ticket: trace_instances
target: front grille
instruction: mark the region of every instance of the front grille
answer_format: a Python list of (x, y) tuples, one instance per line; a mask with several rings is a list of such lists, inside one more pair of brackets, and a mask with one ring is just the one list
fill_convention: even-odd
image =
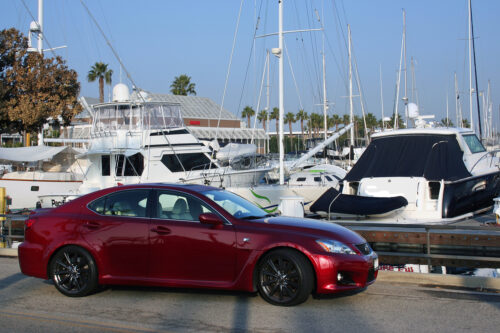
[(365, 244), (361, 244), (355, 245), (358, 250), (364, 255), (368, 255), (373, 252), (372, 251), (372, 250), (368, 243), (363, 243)]

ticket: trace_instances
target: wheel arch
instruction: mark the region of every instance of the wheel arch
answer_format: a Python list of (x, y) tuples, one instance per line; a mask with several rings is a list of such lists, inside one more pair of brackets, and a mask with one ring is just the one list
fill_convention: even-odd
[(306, 250), (302, 248), (297, 246), (287, 245), (281, 244), (267, 249), (261, 253), (257, 259), (253, 269), (252, 276), (252, 285), (253, 291), (257, 291), (258, 269), (263, 259), (267, 254), (281, 249), (293, 251), (301, 255), (305, 258), (311, 269), (313, 273), (313, 291), (317, 290), (317, 274), (313, 260), (311, 254)]
[(100, 264), (98, 260), (98, 256), (94, 253), (94, 251), (84, 244), (77, 242), (71, 242), (69, 243), (63, 243), (58, 246), (53, 248), (48, 256), (45, 269), (48, 280), (49, 279), (53, 278), (52, 277), (50, 273), (50, 265), (55, 255), (62, 249), (66, 247), (73, 246), (79, 247), (88, 252), (92, 258), (95, 264), (98, 278), (100, 277)]

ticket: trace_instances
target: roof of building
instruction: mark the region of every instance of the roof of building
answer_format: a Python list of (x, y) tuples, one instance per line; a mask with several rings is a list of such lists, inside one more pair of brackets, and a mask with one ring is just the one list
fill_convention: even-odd
[(148, 95), (151, 99), (151, 101), (167, 102), (172, 103), (179, 103), (181, 106), (181, 113), (183, 118), (219, 119), (224, 120), (239, 120), (236, 116), (227, 110), (222, 108), (211, 99), (206, 97), (190, 96), (186, 96), (166, 94), (149, 93)]

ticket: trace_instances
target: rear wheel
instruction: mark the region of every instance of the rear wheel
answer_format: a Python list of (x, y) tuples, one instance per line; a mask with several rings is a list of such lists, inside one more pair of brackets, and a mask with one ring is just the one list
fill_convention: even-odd
[(66, 296), (77, 297), (85, 296), (95, 291), (98, 285), (97, 268), (94, 260), (88, 252), (82, 248), (77, 246), (66, 246), (58, 251), (51, 260), (49, 267), (49, 273), (57, 289)]
[(313, 285), (313, 272), (310, 264), (304, 256), (296, 251), (289, 249), (279, 249), (269, 253), (262, 258), (258, 268), (258, 282), (257, 286), (260, 294), (266, 301), (272, 304), (284, 306), (290, 306), (299, 304), (307, 300), (312, 291)]

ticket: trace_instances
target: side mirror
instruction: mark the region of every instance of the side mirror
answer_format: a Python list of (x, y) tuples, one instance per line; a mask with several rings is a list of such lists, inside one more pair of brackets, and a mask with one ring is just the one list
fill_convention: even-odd
[(213, 213), (203, 213), (199, 215), (199, 221), (203, 224), (214, 225), (214, 226), (223, 224), (223, 222), (221, 218), (215, 214)]

